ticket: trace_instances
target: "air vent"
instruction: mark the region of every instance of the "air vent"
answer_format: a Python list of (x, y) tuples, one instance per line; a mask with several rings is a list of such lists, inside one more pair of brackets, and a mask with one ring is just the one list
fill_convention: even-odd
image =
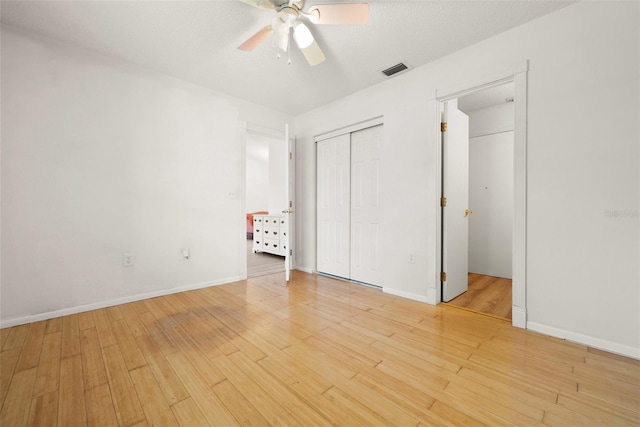
[(388, 68), (381, 71), (384, 74), (388, 77), (392, 76), (403, 71), (408, 69), (409, 67), (403, 63), (399, 63), (397, 64), (392, 66)]

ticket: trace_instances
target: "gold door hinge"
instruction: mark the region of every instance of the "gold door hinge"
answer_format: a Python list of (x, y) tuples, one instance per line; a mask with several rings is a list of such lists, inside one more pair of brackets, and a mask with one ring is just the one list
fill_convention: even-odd
[(447, 278), (446, 272), (441, 272), (440, 276), (440, 280), (443, 282), (447, 281), (446, 280), (446, 276)]
[(445, 197), (441, 197), (440, 201), (441, 205), (441, 207), (446, 207), (447, 203), (447, 198)]
[(441, 132), (446, 132), (447, 130), (447, 122), (441, 122)]

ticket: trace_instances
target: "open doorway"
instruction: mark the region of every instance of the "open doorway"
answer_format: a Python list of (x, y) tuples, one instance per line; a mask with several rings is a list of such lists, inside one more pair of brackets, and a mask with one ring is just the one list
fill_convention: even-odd
[(286, 163), (289, 150), (284, 138), (255, 132), (246, 132), (246, 236), (247, 278), (285, 272), (285, 256), (280, 242), (281, 237), (279, 220), (273, 224), (267, 224), (267, 218), (280, 218), (282, 209), (288, 205), (286, 190), (287, 182), (287, 172)]
[[(443, 226), (448, 225), (445, 215), (449, 215), (450, 226), (467, 235), (449, 244), (443, 240), (443, 250), (456, 251), (465, 259), (458, 262), (462, 269), (466, 267), (465, 277), (451, 279), (467, 282), (457, 284), (453, 290), (445, 288), (447, 277), (443, 283), (442, 300), (460, 307), (511, 320), (512, 316), (512, 288), (514, 193), (514, 82), (504, 84), (472, 92), (448, 103), (448, 116), (459, 114), (463, 116), (459, 126), (469, 126), (464, 132), (450, 136), (459, 138), (460, 150), (443, 146), (443, 185), (452, 177), (448, 169), (465, 168), (466, 170), (452, 172), (461, 182), (455, 185), (465, 188), (452, 188), (448, 190), (466, 199), (458, 208), (459, 201), (451, 201), (460, 211), (453, 214), (443, 211)], [(454, 156), (464, 156), (459, 159), (446, 159), (444, 155), (449, 152)], [(466, 252), (456, 248), (465, 245)], [(454, 140), (445, 143), (454, 145)], [(448, 234), (443, 229), (443, 238)]]

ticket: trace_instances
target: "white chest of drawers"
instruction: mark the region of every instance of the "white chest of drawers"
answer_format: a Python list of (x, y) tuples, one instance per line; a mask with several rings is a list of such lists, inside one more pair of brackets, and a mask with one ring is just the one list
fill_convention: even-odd
[(253, 246), (253, 252), (264, 252), (284, 256), (288, 250), (287, 221), (287, 217), (283, 215), (254, 215), (253, 219), (254, 223)]

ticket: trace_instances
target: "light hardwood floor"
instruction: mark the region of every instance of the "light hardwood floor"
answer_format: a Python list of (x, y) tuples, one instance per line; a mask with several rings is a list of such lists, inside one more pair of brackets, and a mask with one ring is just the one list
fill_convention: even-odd
[(511, 320), (512, 318), (512, 280), (473, 273), (469, 273), (468, 290), (448, 303), (456, 306), (483, 313)]
[(615, 426), (640, 425), (640, 362), (512, 327), (507, 321), (466, 311), (449, 305), (431, 306), (397, 297), (364, 286), (294, 271), (288, 286), (279, 274), (147, 300), (0, 330), (0, 426), (46, 425), (51, 426), (192, 426), (273, 425), (302, 426), (331, 425), (362, 426), (511, 425), (590, 426), (598, 423)]

